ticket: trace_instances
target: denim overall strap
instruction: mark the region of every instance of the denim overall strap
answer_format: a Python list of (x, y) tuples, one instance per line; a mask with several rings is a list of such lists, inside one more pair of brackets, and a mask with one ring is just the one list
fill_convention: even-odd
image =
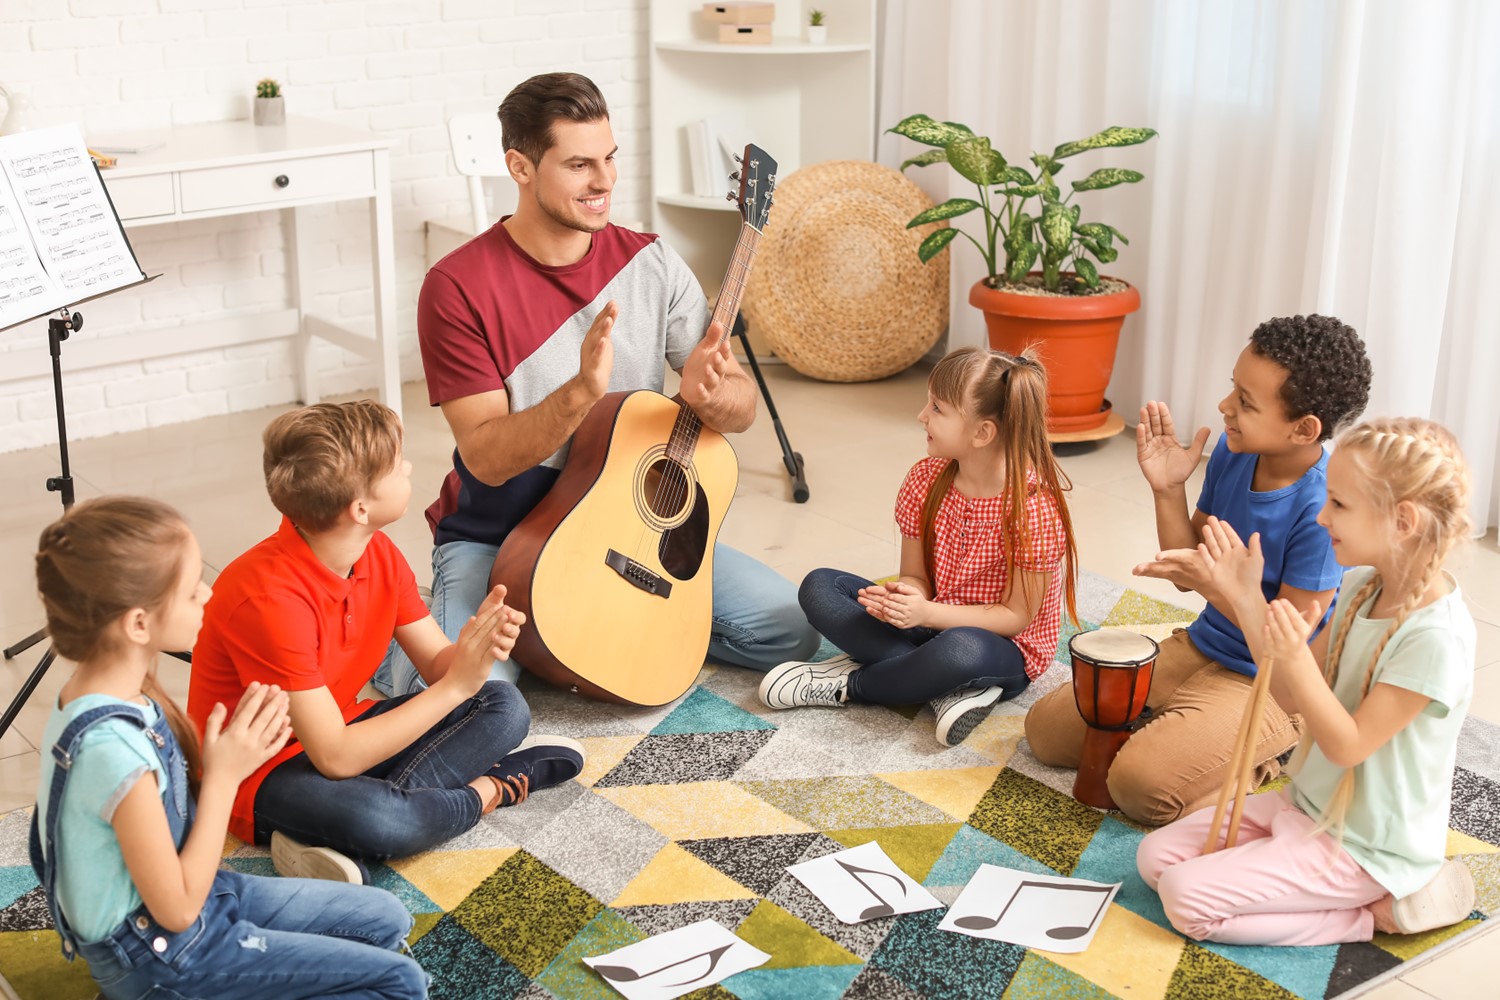
[[(33, 813), (29, 840), (30, 860), (44, 893), (66, 959), (71, 962), (77, 951), (76, 939), (61, 910), (57, 893), (57, 827), (62, 800), (73, 762), (86, 731), (108, 718), (119, 718), (140, 726), (155, 747), (172, 790), (172, 807), (165, 809), (175, 844), (180, 848), (190, 823), (192, 804), (187, 794), (185, 766), (181, 750), (167, 724), (165, 714), (158, 710), (158, 722), (149, 726), (141, 710), (122, 704), (101, 706), (83, 713), (70, 722), (50, 751), (54, 761), (47, 812), (44, 822), (38, 812)], [(45, 855), (41, 850), (43, 834), (46, 845)]]

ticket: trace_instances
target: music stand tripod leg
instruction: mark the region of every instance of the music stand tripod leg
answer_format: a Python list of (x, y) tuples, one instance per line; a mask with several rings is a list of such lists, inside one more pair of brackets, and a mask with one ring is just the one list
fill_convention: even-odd
[[(70, 471), (60, 359), (61, 343), (74, 331), (81, 328), (83, 318), (76, 311), (70, 315), (64, 308), (60, 316), (49, 319), (48, 328), (60, 453), (61, 476), (46, 479), (46, 490), (59, 493), (64, 513), (74, 504), (74, 485)], [(54, 650), (48, 648), (0, 719), (0, 736), (5, 733), (35, 689), (55, 658)], [(39, 642), (46, 635), (42, 629), (3, 651), (5, 658), (10, 659)]]
[(792, 481), (794, 502), (805, 503), (811, 496), (805, 477), (805, 463), (801, 454), (793, 450), (783, 426), (767, 385), (750, 344), (743, 316), (737, 314), (732, 333), (738, 337), (748, 363), (764, 400), (782, 451), (783, 463)]

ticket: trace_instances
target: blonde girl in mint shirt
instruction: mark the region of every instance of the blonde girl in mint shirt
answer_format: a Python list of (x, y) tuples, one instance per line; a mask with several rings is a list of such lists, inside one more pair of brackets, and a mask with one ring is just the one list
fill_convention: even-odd
[(1370, 940), (1374, 932), (1416, 933), (1468, 918), (1474, 902), (1473, 878), (1461, 861), (1444, 859), (1459, 731), (1472, 696), (1476, 629), (1457, 585), (1441, 568), (1453, 547), (1468, 534), (1469, 473), (1452, 433), (1429, 420), (1393, 419), (1364, 422), (1339, 435), (1327, 467), (1328, 499), (1319, 517), (1346, 572), (1331, 625), (1307, 645), (1322, 610), (1314, 606), (1305, 620), (1287, 601), (1264, 602), (1260, 588), (1262, 564), (1258, 535), (1244, 546), (1229, 524), (1210, 518), (1197, 556), (1231, 600), (1258, 665), (1274, 662), (1271, 693), (1288, 712), (1303, 716), (1303, 737), (1290, 769), (1295, 775), (1288, 788), (1248, 796), (1237, 846), (1203, 855), (1214, 810), (1202, 809), (1146, 836), (1138, 849), (1139, 874), (1159, 893), (1171, 924), (1190, 938), (1236, 944), (1317, 945)]

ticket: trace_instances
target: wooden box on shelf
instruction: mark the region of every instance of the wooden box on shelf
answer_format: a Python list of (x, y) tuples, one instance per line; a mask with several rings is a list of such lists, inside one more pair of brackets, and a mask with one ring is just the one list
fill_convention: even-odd
[(725, 23), (718, 26), (718, 39), (720, 43), (735, 44), (770, 44), (772, 40), (772, 24), (735, 24)]
[(719, 24), (749, 25), (760, 24), (769, 25), (773, 22), (775, 11), (775, 3), (758, 0), (731, 0), (731, 2), (709, 3), (703, 4), (703, 16), (707, 22)]

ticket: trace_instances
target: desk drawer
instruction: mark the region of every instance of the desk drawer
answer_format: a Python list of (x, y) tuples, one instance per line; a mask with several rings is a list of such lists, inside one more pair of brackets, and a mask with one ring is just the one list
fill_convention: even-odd
[(119, 217), (123, 221), (173, 214), (175, 209), (171, 174), (119, 178), (109, 178), (105, 171), (105, 179), (107, 191)]
[(259, 163), (183, 171), (180, 175), (182, 210), (186, 213), (259, 205), (274, 208), (276, 204), (334, 195), (354, 196), (374, 189), (373, 155), (366, 151)]

